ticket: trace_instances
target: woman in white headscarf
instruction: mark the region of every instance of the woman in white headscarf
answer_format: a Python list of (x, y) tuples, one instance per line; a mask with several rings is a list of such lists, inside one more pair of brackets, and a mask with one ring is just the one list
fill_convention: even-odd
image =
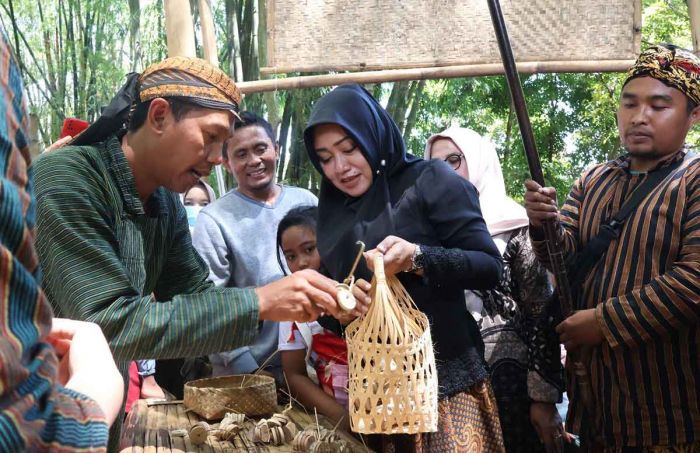
[(202, 209), (215, 201), (216, 197), (215, 193), (212, 187), (201, 178), (197, 183), (181, 195), (181, 199), (187, 213), (190, 232), (193, 232), (197, 217)]
[(529, 222), (524, 208), (507, 196), (500, 164), (494, 144), (471, 129), (452, 127), (430, 137), (425, 147), (425, 159), (443, 159), (460, 175), (472, 183), (478, 191), (482, 214), (493, 239), (503, 256), (505, 265), (502, 282), (496, 289), (487, 291), (466, 291), (467, 307), (479, 324), (486, 349), (485, 356), (490, 368), (492, 384), (498, 404), (505, 445), (508, 452), (561, 451), (564, 432), (555, 404), (560, 401), (564, 385), (557, 337), (552, 327), (544, 324), (546, 305), (552, 294), (552, 286), (545, 268), (538, 263), (529, 243), (527, 229)]

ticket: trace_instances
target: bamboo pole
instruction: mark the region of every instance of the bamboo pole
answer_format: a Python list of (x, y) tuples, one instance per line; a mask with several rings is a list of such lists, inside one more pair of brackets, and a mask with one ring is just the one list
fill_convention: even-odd
[(687, 4), (689, 15), (690, 20), (693, 49), (696, 54), (700, 55), (700, 0), (687, 0)]
[[(490, 64), (450, 66), (432, 68), (419, 68), (330, 74), (326, 75), (304, 76), (244, 82), (236, 83), (243, 94), (262, 92), (328, 86), (333, 86), (348, 83), (357, 83), (362, 84), (392, 82), (408, 80), (455, 78), (497, 75), (502, 75), (504, 71), (502, 63)], [(518, 63), (517, 68), (520, 73), (544, 73), (567, 72), (581, 73), (602, 72), (624, 72), (634, 64), (634, 60), (606, 60), (604, 61), (570, 61), (526, 62)]]
[(194, 31), (189, 0), (164, 0), (164, 10), (168, 52), (169, 57), (179, 56), (196, 57)]
[(204, 58), (217, 68), (219, 65), (213, 17), (212, 13), (210, 0), (199, 0), (199, 13), (202, 32), (202, 36), (204, 53)]
[[(202, 35), (204, 58), (215, 67), (219, 67), (218, 55), (216, 43), (215, 30), (210, 0), (199, 0), (199, 13)], [(225, 176), (221, 165), (215, 165), (214, 170), (216, 177), (219, 196), (222, 196), (226, 191), (226, 185)]]

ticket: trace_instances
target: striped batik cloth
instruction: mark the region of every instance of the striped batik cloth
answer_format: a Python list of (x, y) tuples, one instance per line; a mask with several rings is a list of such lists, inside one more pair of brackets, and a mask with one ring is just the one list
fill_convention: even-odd
[(0, 452), (44, 451), (83, 452), (106, 451), (108, 428), (101, 410), (95, 402), (84, 396), (55, 384), (57, 373), (57, 359), (51, 346), (42, 340), (49, 332), (53, 313), (40, 287), (40, 270), (34, 245), (35, 207), (26, 135), (26, 109), (19, 69), (15, 63), (4, 32), (0, 27), (0, 177), (0, 330)]
[[(585, 279), (579, 308), (594, 308), (605, 338), (603, 344), (593, 349), (589, 370), (595, 399), (596, 417), (584, 421), (602, 436), (608, 447), (638, 446), (643, 447), (688, 444), (700, 440), (700, 159), (684, 149), (658, 165), (657, 169), (680, 159), (685, 159), (658, 187), (649, 194), (623, 225), (619, 238), (614, 241)], [(561, 212), (561, 244), (569, 257), (594, 237), (602, 224), (606, 224), (648, 175), (629, 171), (629, 156), (592, 167), (576, 182)], [(582, 404), (577, 394), (575, 380), (570, 376), (569, 389), (572, 402), (568, 424), (574, 431), (581, 432)], [(533, 244), (540, 259), (547, 262), (546, 245), (533, 236)]]

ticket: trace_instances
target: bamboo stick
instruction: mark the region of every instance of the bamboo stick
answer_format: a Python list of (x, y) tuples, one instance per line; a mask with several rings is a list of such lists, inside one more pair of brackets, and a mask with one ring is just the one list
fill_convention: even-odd
[(687, 5), (689, 14), (691, 30), (693, 49), (696, 54), (700, 54), (700, 0), (687, 0)]
[(199, 12), (202, 34), (204, 55), (204, 59), (217, 67), (219, 66), (218, 56), (213, 18), (212, 13), (210, 0), (199, 0)]
[[(502, 63), (490, 64), (450, 66), (431, 68), (418, 68), (330, 74), (326, 75), (304, 76), (243, 82), (237, 84), (242, 93), (247, 94), (260, 92), (306, 88), (338, 85), (346, 83), (378, 83), (411, 80), (454, 78), (496, 75), (502, 75), (504, 71)], [(621, 72), (625, 71), (634, 64), (634, 60), (606, 60), (602, 61), (570, 61), (526, 62), (518, 63), (517, 68), (520, 73), (538, 73), (571, 72), (581, 73), (592, 72)]]
[(164, 0), (164, 8), (166, 35), (169, 57), (179, 56), (196, 57), (194, 33), (189, 0)]
[[(215, 29), (214, 24), (210, 0), (199, 0), (199, 14), (201, 23), (204, 58), (215, 67), (219, 67), (218, 53), (216, 43)], [(216, 177), (219, 197), (226, 193), (226, 186), (224, 173), (220, 164), (214, 167)]]

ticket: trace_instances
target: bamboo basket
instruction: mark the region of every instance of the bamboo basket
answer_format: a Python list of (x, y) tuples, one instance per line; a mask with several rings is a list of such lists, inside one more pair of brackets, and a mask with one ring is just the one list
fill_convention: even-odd
[(251, 417), (273, 414), (277, 409), (277, 396), (274, 378), (262, 375), (234, 375), (190, 381), (184, 385), (184, 406), (207, 420), (213, 420), (222, 419), (227, 412), (236, 412)]
[(349, 381), (349, 406), (352, 431), (367, 434), (411, 434), (437, 431), (438, 412), (437, 391), (437, 376), (429, 323), (425, 314), (418, 310), (410, 296), (396, 277), (384, 275), (383, 255), (378, 254), (373, 258), (375, 273), (372, 283), (371, 296), (372, 301), (366, 314), (352, 322), (346, 329), (346, 339), (348, 347)]

